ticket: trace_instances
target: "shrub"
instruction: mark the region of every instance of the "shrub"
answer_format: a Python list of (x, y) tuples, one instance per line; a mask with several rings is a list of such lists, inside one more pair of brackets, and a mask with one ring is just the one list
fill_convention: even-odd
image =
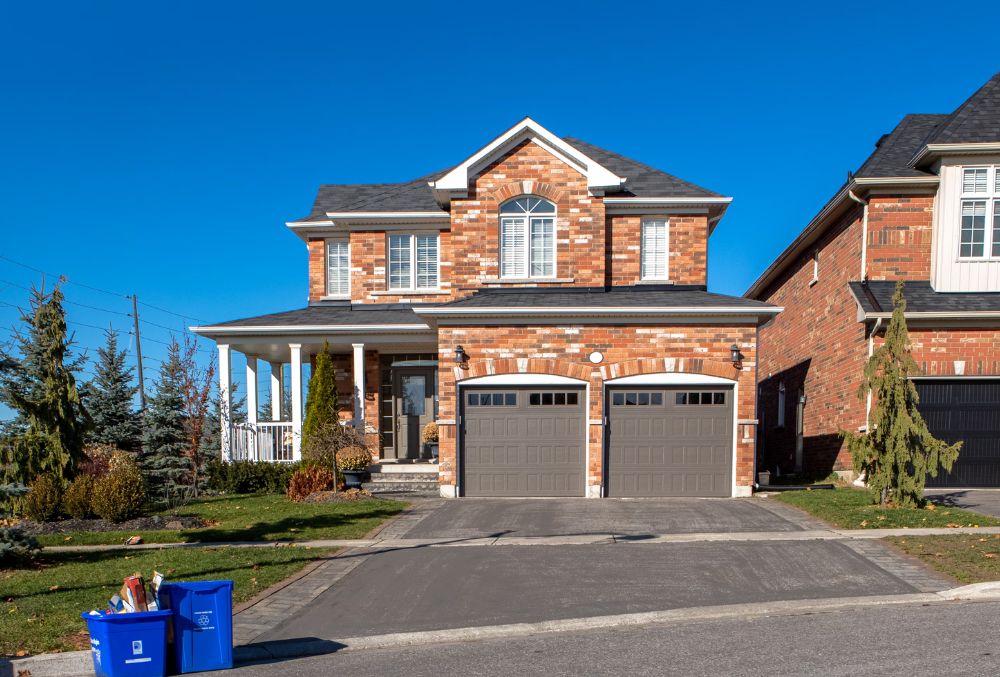
[(63, 499), (63, 508), (66, 514), (75, 519), (86, 519), (93, 515), (92, 503), (96, 481), (91, 475), (82, 474), (75, 479), (65, 493)]
[(146, 498), (146, 489), (143, 477), (135, 460), (126, 452), (117, 452), (111, 456), (108, 473), (95, 483), (92, 504), (93, 510), (99, 517), (112, 522), (120, 522), (139, 515)]
[(299, 464), (257, 462), (249, 461), (234, 461), (226, 463), (214, 458), (207, 466), (209, 488), (217, 492), (231, 494), (263, 493), (280, 494), (286, 493), (291, 476), (300, 468)]
[(78, 466), (79, 473), (98, 479), (106, 475), (110, 468), (111, 459), (114, 454), (122, 451), (111, 445), (105, 444), (93, 444), (85, 447), (84, 450), (85, 457)]
[(291, 477), (286, 495), (289, 500), (297, 502), (301, 501), (311, 494), (320, 491), (326, 491), (334, 488), (334, 476), (331, 470), (318, 466), (309, 466), (298, 470)]
[(421, 441), (425, 444), (435, 444), (439, 442), (439, 430), (437, 422), (430, 422), (423, 427), (421, 434)]
[(30, 486), (23, 504), (23, 509), (26, 516), (35, 521), (40, 522), (52, 521), (60, 515), (62, 501), (62, 487), (56, 479), (48, 475), (39, 475)]
[(360, 446), (351, 446), (340, 450), (337, 455), (337, 466), (339, 471), (361, 471), (366, 470), (372, 461), (372, 454), (366, 447)]
[(337, 422), (330, 422), (317, 425), (309, 437), (304, 441), (303, 452), (303, 465), (317, 465), (332, 469), (334, 465), (334, 459), (343, 449), (358, 446), (367, 446), (365, 432), (356, 428)]
[[(0, 567), (14, 566), (28, 562), (36, 556), (40, 548), (36, 540), (24, 534), (22, 530), (17, 527), (9, 526), (3, 526), (4, 520), (0, 519)], [(28, 489), (21, 484), (0, 483), (0, 501), (5, 505), (25, 495)], [(0, 511), (0, 518), (5, 518), (6, 514)]]

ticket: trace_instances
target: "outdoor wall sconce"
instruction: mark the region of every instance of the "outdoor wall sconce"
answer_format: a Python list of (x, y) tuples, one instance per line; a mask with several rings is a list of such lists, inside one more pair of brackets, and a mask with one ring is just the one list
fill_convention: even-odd
[(461, 366), (466, 360), (468, 356), (464, 349), (461, 345), (457, 345), (455, 351), (455, 360), (457, 364)]
[(735, 368), (740, 368), (743, 357), (741, 353), (738, 345), (734, 343), (730, 348), (731, 352), (731, 360)]

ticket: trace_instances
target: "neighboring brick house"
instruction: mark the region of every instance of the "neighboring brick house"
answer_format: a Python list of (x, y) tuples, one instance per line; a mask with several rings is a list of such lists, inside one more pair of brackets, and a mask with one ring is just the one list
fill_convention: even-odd
[[(527, 118), (451, 169), (399, 184), (322, 186), (309, 217), (287, 224), (309, 247), (309, 305), (305, 308), (193, 329), (218, 342), (223, 396), (229, 402), (231, 351), (247, 355), (250, 421), (244, 426), (226, 426), (225, 457), (291, 461), (301, 456), (302, 366), (327, 343), (335, 356), (343, 419), (366, 427), (378, 449), (374, 473), (431, 470), (444, 496), (742, 496), (751, 493), (754, 468), (757, 328), (781, 310), (763, 302), (706, 292), (707, 241), (731, 200), (640, 163), (574, 139), (557, 137)], [(283, 400), (285, 365), (290, 364), (291, 413), (276, 404), (269, 421), (256, 420), (258, 363), (270, 362), (272, 402)], [(418, 436), (422, 427), (435, 419), (440, 427), (439, 463), (435, 466)]]
[(782, 306), (785, 311), (761, 332), (759, 466), (773, 470), (850, 473), (853, 464), (838, 431), (866, 429), (870, 398), (859, 398), (863, 366), (874, 346), (880, 345), (891, 310), (895, 280), (906, 281), (907, 317), (913, 354), (923, 373), (916, 381), (922, 412), (935, 435), (965, 443), (954, 471), (930, 483), (942, 486), (1000, 486), (1000, 73), (950, 115), (908, 115), (877, 143), (873, 153), (794, 241), (748, 290), (745, 297)]

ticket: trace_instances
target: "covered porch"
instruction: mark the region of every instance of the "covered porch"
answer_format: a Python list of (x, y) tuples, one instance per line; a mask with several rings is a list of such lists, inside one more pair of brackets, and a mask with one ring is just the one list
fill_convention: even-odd
[[(221, 423), (221, 458), (225, 461), (295, 462), (302, 459), (302, 432), (309, 378), (317, 355), (326, 348), (333, 358), (336, 386), (336, 407), (342, 423), (364, 431), (376, 462), (389, 464), (430, 462), (430, 456), (420, 439), (421, 428), (438, 417), (437, 334), (408, 309), (383, 312), (336, 307), (336, 315), (345, 317), (342, 323), (325, 325), (311, 324), (315, 320), (330, 320), (330, 307), (312, 306), (304, 310), (191, 329), (214, 340), (218, 347)], [(261, 320), (294, 314), (301, 325), (262, 324)], [(407, 323), (377, 324), (372, 320), (398, 320), (395, 316), (405, 312)], [(242, 370), (245, 358), (245, 382), (234, 369)]]

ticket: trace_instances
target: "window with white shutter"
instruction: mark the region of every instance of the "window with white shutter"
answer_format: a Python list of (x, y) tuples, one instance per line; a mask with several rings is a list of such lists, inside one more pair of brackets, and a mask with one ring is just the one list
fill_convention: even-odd
[(973, 259), (1000, 258), (1000, 166), (964, 167), (962, 171), (962, 188), (959, 257), (963, 259)]
[(500, 208), (500, 277), (509, 279), (550, 278), (555, 277), (555, 205), (541, 198), (523, 197), (503, 203)]
[(644, 219), (642, 223), (641, 262), (641, 276), (643, 280), (668, 280), (668, 221), (664, 219)]
[(435, 234), (391, 234), (388, 238), (388, 289), (408, 291), (413, 290), (438, 289), (439, 285), (439, 236)]
[(327, 276), (327, 295), (332, 296), (350, 296), (350, 284), (349, 269), (350, 265), (349, 248), (349, 243), (345, 241), (328, 240), (327, 245), (328, 271)]

